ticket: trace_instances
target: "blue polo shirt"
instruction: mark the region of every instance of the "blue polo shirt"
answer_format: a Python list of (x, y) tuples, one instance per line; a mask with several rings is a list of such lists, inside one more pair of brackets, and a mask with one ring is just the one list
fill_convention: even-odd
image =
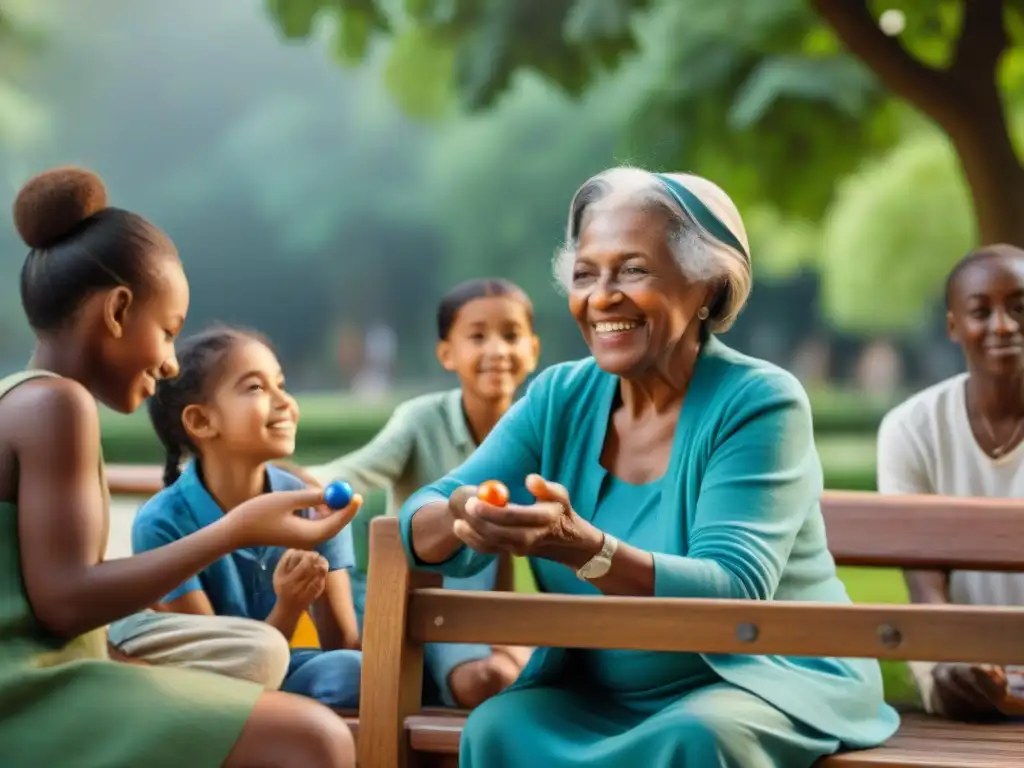
[[(201, 590), (206, 593), (216, 614), (265, 621), (276, 603), (276, 596), (273, 586), (273, 572), (286, 549), (282, 547), (257, 547), (238, 550), (218, 560), (185, 582), (165, 597), (164, 602), (176, 599), (192, 591)], [(137, 514), (132, 526), (132, 547), (136, 554), (160, 547), (191, 534), (221, 518), (224, 512), (202, 483), (194, 462), (190, 462), (179, 479), (146, 502)], [(315, 548), (327, 560), (330, 571), (353, 568), (354, 556), (350, 529), (345, 528), (334, 538)], [(292, 474), (273, 466), (267, 466), (269, 487), (274, 491), (303, 489), (304, 483)]]

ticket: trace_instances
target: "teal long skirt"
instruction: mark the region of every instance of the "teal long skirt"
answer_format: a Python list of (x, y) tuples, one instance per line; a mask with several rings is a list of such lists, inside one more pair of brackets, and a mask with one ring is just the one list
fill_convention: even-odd
[(839, 750), (838, 740), (795, 721), (759, 697), (727, 683), (719, 682), (693, 690), (668, 702), (623, 700), (618, 696), (569, 687), (526, 687), (507, 691), (485, 702), (470, 715), (460, 743), (460, 768), (520, 768), (528, 765), (549, 768), (799, 768), (810, 768), (816, 760)]

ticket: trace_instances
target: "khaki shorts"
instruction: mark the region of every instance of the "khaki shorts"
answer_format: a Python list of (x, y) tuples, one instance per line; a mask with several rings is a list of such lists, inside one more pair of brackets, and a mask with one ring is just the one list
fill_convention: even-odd
[(284, 680), (290, 660), (290, 649), (283, 635), (274, 628), (262, 622), (234, 617), (198, 615), (143, 611), (111, 624), (108, 629), (110, 642), (125, 654), (154, 665), (188, 667), (257, 683), (270, 690), (277, 690)]

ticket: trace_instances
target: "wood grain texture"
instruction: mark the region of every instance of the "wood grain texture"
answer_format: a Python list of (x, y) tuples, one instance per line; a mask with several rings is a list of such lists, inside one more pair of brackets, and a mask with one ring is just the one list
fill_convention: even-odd
[[(924, 495), (887, 496), (862, 492), (824, 491), (821, 501), (830, 549), (838, 564), (856, 566), (1024, 571), (1024, 549), (1015, 543), (1024, 539), (1024, 517), (1021, 513), (1022, 502), (1015, 500), (958, 498)], [(156, 466), (112, 464), (107, 467), (108, 484), (113, 495), (151, 496), (162, 488), (162, 469)]]
[(822, 503), (829, 548), (839, 565), (948, 570), (952, 569), (1021, 572), (1024, 568), (1024, 501), (1008, 499), (953, 498), (930, 495), (912, 495), (890, 496), (867, 493), (830, 491), (823, 494)]
[(421, 709), (423, 669), (423, 645), (410, 637), (406, 626), (408, 597), (411, 590), (427, 585), (440, 586), (441, 577), (410, 570), (400, 539), (397, 520), (378, 518), (371, 523), (370, 556), (373, 567), (368, 574), (366, 600), (371, 609), (364, 616), (360, 711), (360, 738), (357, 745), (360, 768), (393, 768), (410, 765), (408, 740), (403, 726), (407, 717)]
[(415, 592), (410, 599), (408, 631), (419, 642), (477, 642), (493, 644), (764, 655), (860, 657), (884, 659), (954, 661), (1002, 664), (1020, 663), (1024, 649), (1024, 608), (960, 606), (892, 605), (845, 605), (789, 602), (704, 600), (460, 592), (433, 588)]
[[(820, 760), (815, 768), (1021, 768), (1024, 764), (1024, 724), (978, 725), (954, 723), (920, 714), (904, 715), (900, 730), (885, 746), (870, 750), (846, 752)], [(421, 715), (408, 718), (405, 723), (412, 749), (417, 752), (440, 756), (456, 756), (465, 716)]]

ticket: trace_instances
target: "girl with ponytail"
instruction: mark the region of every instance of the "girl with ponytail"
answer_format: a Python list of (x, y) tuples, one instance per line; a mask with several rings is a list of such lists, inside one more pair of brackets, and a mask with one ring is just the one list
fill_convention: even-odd
[[(160, 380), (149, 403), (149, 416), (166, 453), (164, 474), (165, 488), (143, 506), (132, 525), (132, 549), (137, 553), (156, 549), (230, 516), (233, 508), (267, 492), (305, 488), (303, 481), (271, 463), (293, 455), (298, 417), (298, 405), (286, 390), (281, 367), (267, 340), (255, 333), (219, 325), (182, 341), (177, 350), (178, 375)], [(321, 649), (294, 649), (281, 690), (306, 695), (334, 708), (357, 707), (362, 656), (348, 573), (355, 563), (350, 531), (347, 527), (334, 538), (308, 550), (267, 547), (242, 548), (220, 559), (163, 597), (162, 608), (176, 614), (228, 616), (263, 621), (290, 639), (301, 616), (309, 610), (318, 632)]]

